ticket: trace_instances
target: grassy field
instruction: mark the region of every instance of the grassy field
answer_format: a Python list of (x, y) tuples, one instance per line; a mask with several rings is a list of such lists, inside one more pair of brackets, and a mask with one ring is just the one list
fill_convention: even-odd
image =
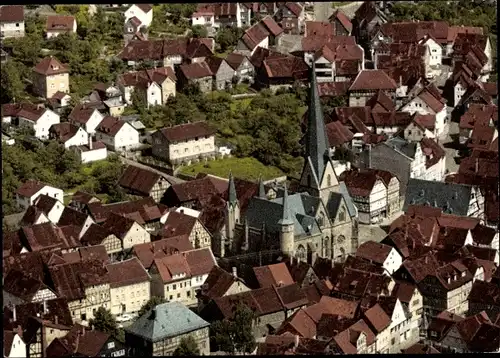
[(253, 158), (240, 158), (230, 157), (232, 158), (227, 158), (193, 164), (182, 168), (181, 173), (194, 176), (200, 173), (205, 173), (226, 178), (229, 176), (229, 172), (231, 171), (234, 177), (254, 181), (258, 180), (260, 174), (266, 180), (281, 176), (284, 174), (279, 168), (266, 166)]

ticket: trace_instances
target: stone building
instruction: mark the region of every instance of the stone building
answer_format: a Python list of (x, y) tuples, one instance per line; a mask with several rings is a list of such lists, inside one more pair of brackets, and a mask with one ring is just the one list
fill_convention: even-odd
[(234, 253), (249, 252), (259, 252), (265, 250), (280, 250), (286, 254), (311, 263), (318, 257), (332, 258), (338, 261), (343, 261), (347, 254), (355, 252), (357, 248), (357, 211), (344, 183), (339, 181), (328, 153), (328, 144), (321, 105), (319, 99), (315, 69), (313, 63), (306, 143), (305, 163), (300, 181), (292, 184), (297, 187), (296, 193), (289, 195), (287, 187), (278, 190), (277, 198), (267, 199), (262, 182), (259, 195), (250, 199), (244, 218), (240, 214), (240, 209), (232, 176), (230, 179), (226, 212), (226, 238), (225, 249)]

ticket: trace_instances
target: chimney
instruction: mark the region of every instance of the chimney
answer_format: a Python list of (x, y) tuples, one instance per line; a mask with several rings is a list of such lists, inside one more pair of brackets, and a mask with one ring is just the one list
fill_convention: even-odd
[(93, 148), (92, 137), (90, 134), (88, 137), (88, 144), (89, 150), (92, 150)]
[(13, 321), (16, 322), (17, 320), (17, 318), (16, 305), (13, 305), (12, 311), (13, 317)]
[(232, 267), (232, 274), (235, 278), (239, 277), (237, 275), (237, 267)]

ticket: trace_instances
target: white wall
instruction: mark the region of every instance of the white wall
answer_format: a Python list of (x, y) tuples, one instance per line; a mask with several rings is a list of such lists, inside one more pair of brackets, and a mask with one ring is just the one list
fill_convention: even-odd
[(461, 99), (464, 94), (465, 94), (466, 90), (460, 83), (457, 83), (454, 90), (454, 106), (457, 106)]
[(49, 212), (47, 215), (48, 219), (53, 223), (55, 224), (58, 223), (59, 220), (65, 207), (63, 203), (59, 200), (58, 199), (56, 203), (53, 207)]
[(135, 245), (143, 243), (151, 242), (150, 238), (150, 234), (141, 226), (135, 222), (129, 231), (123, 239), (123, 250), (131, 249)]
[(175, 160), (179, 160), (190, 157), (194, 157), (201, 154), (210, 153), (215, 151), (215, 138), (213, 135), (207, 138), (200, 138), (197, 140), (192, 139), (192, 140), (187, 141), (169, 145), (169, 160), (173, 161)]
[(26, 345), (23, 341), (19, 336), (18, 334), (15, 334), (13, 340), (12, 345), (10, 348), (10, 354), (6, 357), (13, 358), (25, 358), (26, 356)]
[(410, 167), (411, 171), (410, 174), (410, 178), (420, 179), (424, 179), (425, 180), (426, 173), (425, 162), (425, 157), (422, 151), (419, 143), (417, 143), (417, 146), (415, 155), (415, 159), (411, 161)]
[(401, 267), (402, 263), (402, 257), (393, 247), (383, 265), (384, 269), (391, 275)]
[(258, 47), (262, 47), (266, 49), (270, 48), (269, 47), (269, 38), (267, 37), (259, 43), (253, 50), (251, 50), (250, 56), (254, 54)]
[(147, 101), (148, 107), (151, 106), (161, 105), (162, 103), (162, 92), (160, 86), (154, 82), (148, 87), (147, 92)]
[(23, 200), (23, 198), (19, 198), (19, 195), (15, 195), (17, 196), (18, 205), (27, 209), (28, 206), (33, 205), (35, 200), (41, 195), (44, 194), (56, 199), (61, 200), (63, 200), (64, 193), (63, 190), (49, 186), (47, 185), (38, 192), (34, 194), (31, 198), (27, 198), (27, 200)]
[(107, 157), (107, 149), (105, 146), (104, 148), (96, 149), (89, 151), (80, 151), (80, 156), (82, 163), (87, 163), (106, 159)]
[(193, 26), (197, 25), (206, 26), (214, 26), (215, 22), (215, 20), (214, 15), (200, 15), (198, 16), (192, 15), (191, 20), (192, 20), (192, 24)]
[[(115, 315), (120, 315), (124, 313), (137, 313), (141, 308), (151, 297), (150, 288), (150, 281), (146, 281), (130, 285), (118, 287), (110, 287), (111, 313)], [(123, 311), (122, 304), (125, 304), (125, 311)]]
[(35, 137), (42, 139), (48, 139), (49, 135), (49, 130), (52, 125), (60, 123), (60, 119), (59, 115), (52, 111), (48, 109), (46, 109), (42, 116), (38, 119), (36, 123), (28, 119), (19, 116), (19, 126), (26, 126), (34, 129), (35, 133)]
[(138, 7), (136, 5), (132, 5), (125, 13), (125, 23), (131, 18), (135, 16), (136, 17), (141, 21), (142, 25), (149, 27), (151, 24), (153, 17), (153, 11), (152, 9), (146, 14)]
[(378, 178), (370, 194), (370, 211), (371, 213), (377, 210), (384, 210), (387, 206), (387, 189), (384, 183)]
[(88, 142), (88, 138), (89, 136), (85, 130), (81, 127), (79, 127), (77, 133), (71, 138), (64, 143), (64, 147), (67, 149), (71, 147), (71, 146), (75, 146), (86, 145)]
[(20, 37), (24, 36), (25, 32), (25, 25), (24, 21), (16, 23), (17, 22), (4, 22), (0, 23), (0, 31), (4, 33), (4, 38), (15, 37)]
[(96, 129), (103, 119), (104, 117), (96, 108), (87, 122), (85, 126), (85, 130), (91, 135), (95, 134)]
[(101, 141), (112, 148), (116, 151), (122, 151), (125, 147), (125, 150), (136, 148), (140, 145), (140, 139), (139, 132), (128, 123), (126, 122), (114, 137), (108, 135), (104, 133), (100, 132), (97, 133), (97, 140)]
[(442, 63), (442, 47), (436, 42), (432, 39), (428, 39), (425, 43), (428, 48), (428, 63), (430, 66), (434, 66), (439, 65)]

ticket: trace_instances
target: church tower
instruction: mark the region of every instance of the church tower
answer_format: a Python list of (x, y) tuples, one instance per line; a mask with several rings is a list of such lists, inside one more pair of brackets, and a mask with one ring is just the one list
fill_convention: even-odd
[(226, 236), (228, 243), (231, 247), (235, 244), (234, 240), (236, 224), (240, 222), (240, 209), (235, 187), (234, 180), (232, 173), (230, 171), (229, 177), (228, 198), (226, 203), (225, 214), (225, 226)]
[(311, 72), (311, 76), (309, 96), (308, 117), (305, 141), (306, 146), (303, 169), (300, 182), (301, 190), (305, 191), (314, 196), (320, 197), (325, 205), (328, 200), (330, 192), (334, 191), (338, 191), (339, 182), (329, 155), (329, 143), (327, 138), (323, 112), (318, 91), (318, 87), (315, 70), (315, 65), (313, 61)]
[(286, 183), (285, 186), (283, 200), (283, 214), (281, 219), (279, 220), (278, 225), (280, 225), (280, 248), (283, 253), (291, 257), (295, 256), (294, 255), (294, 222), (293, 222), (288, 204), (288, 193)]

